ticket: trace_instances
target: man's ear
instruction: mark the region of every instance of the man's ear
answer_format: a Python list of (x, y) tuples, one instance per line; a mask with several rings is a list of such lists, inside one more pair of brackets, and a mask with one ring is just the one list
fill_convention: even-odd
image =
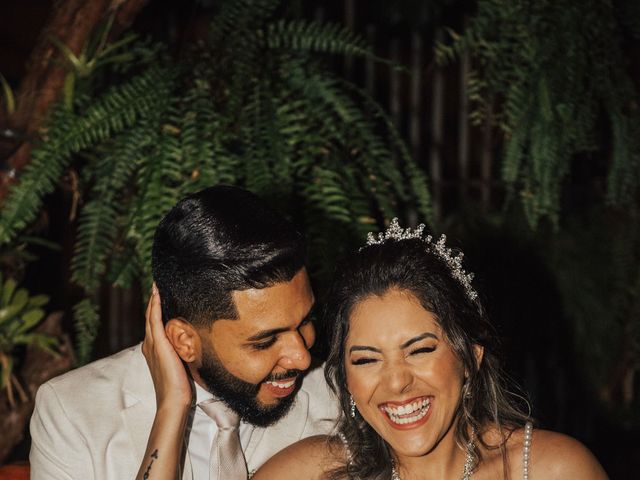
[(484, 347), (480, 345), (476, 344), (475, 344), (473, 348), (476, 361), (476, 368), (478, 371), (482, 362), (484, 351)]
[(168, 339), (179, 356), (183, 361), (189, 364), (198, 361), (200, 357), (201, 347), (200, 338), (196, 330), (191, 323), (181, 318), (169, 319), (165, 326), (165, 331)]

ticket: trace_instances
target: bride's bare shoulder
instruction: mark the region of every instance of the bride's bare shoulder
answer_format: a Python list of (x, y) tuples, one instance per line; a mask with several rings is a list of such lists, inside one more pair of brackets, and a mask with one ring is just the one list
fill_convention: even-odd
[(293, 444), (276, 454), (261, 467), (251, 479), (256, 480), (267, 480), (276, 478), (280, 480), (298, 480), (302, 479), (317, 480), (324, 479), (326, 473), (340, 466), (344, 461), (344, 448), (338, 438), (322, 435), (305, 438)]
[(536, 478), (561, 479), (576, 478), (588, 480), (606, 480), (607, 476), (597, 459), (581, 442), (569, 436), (556, 432), (544, 430), (534, 430), (531, 448), (531, 477)]
[[(556, 432), (539, 429), (533, 429), (528, 455), (529, 478), (538, 478), (552, 480), (563, 480), (569, 478), (579, 478), (583, 480), (607, 480), (607, 476), (596, 458), (584, 445), (572, 437)], [(506, 443), (507, 465), (510, 472), (511, 478), (520, 478), (524, 469), (524, 447), (525, 434), (523, 428), (518, 428), (508, 432)], [(505, 466), (501, 450), (494, 447), (500, 444), (501, 434), (494, 430), (488, 432), (485, 439), (489, 444), (493, 444), (494, 448), (483, 452), (483, 456), (486, 461), (486, 470), (497, 476)], [(483, 471), (482, 466), (478, 472)]]

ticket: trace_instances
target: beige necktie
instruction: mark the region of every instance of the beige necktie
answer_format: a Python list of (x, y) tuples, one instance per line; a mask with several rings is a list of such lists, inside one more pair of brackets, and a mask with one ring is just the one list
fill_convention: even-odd
[(214, 420), (218, 427), (218, 431), (213, 440), (210, 452), (210, 480), (247, 480), (247, 469), (240, 442), (238, 427), (239, 423), (239, 416), (227, 407), (222, 401), (215, 399), (210, 399), (199, 404), (203, 411)]

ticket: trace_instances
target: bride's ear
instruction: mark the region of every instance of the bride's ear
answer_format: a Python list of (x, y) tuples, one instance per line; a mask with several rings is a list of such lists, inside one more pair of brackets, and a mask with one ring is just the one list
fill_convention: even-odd
[(191, 323), (181, 318), (169, 319), (165, 326), (165, 331), (168, 339), (176, 352), (183, 361), (187, 363), (192, 363), (199, 361), (201, 348), (200, 342), (200, 338), (196, 330)]
[(476, 370), (479, 370), (482, 362), (484, 351), (484, 347), (480, 345), (476, 344), (473, 347), (474, 354), (476, 361)]

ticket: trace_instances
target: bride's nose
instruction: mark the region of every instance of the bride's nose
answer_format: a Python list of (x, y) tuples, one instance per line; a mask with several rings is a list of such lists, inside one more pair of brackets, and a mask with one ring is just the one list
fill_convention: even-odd
[(412, 370), (409, 365), (407, 365), (405, 361), (398, 361), (396, 362), (388, 363), (385, 367), (384, 375), (384, 380), (389, 390), (394, 393), (402, 393), (410, 389), (414, 379), (414, 376)]

